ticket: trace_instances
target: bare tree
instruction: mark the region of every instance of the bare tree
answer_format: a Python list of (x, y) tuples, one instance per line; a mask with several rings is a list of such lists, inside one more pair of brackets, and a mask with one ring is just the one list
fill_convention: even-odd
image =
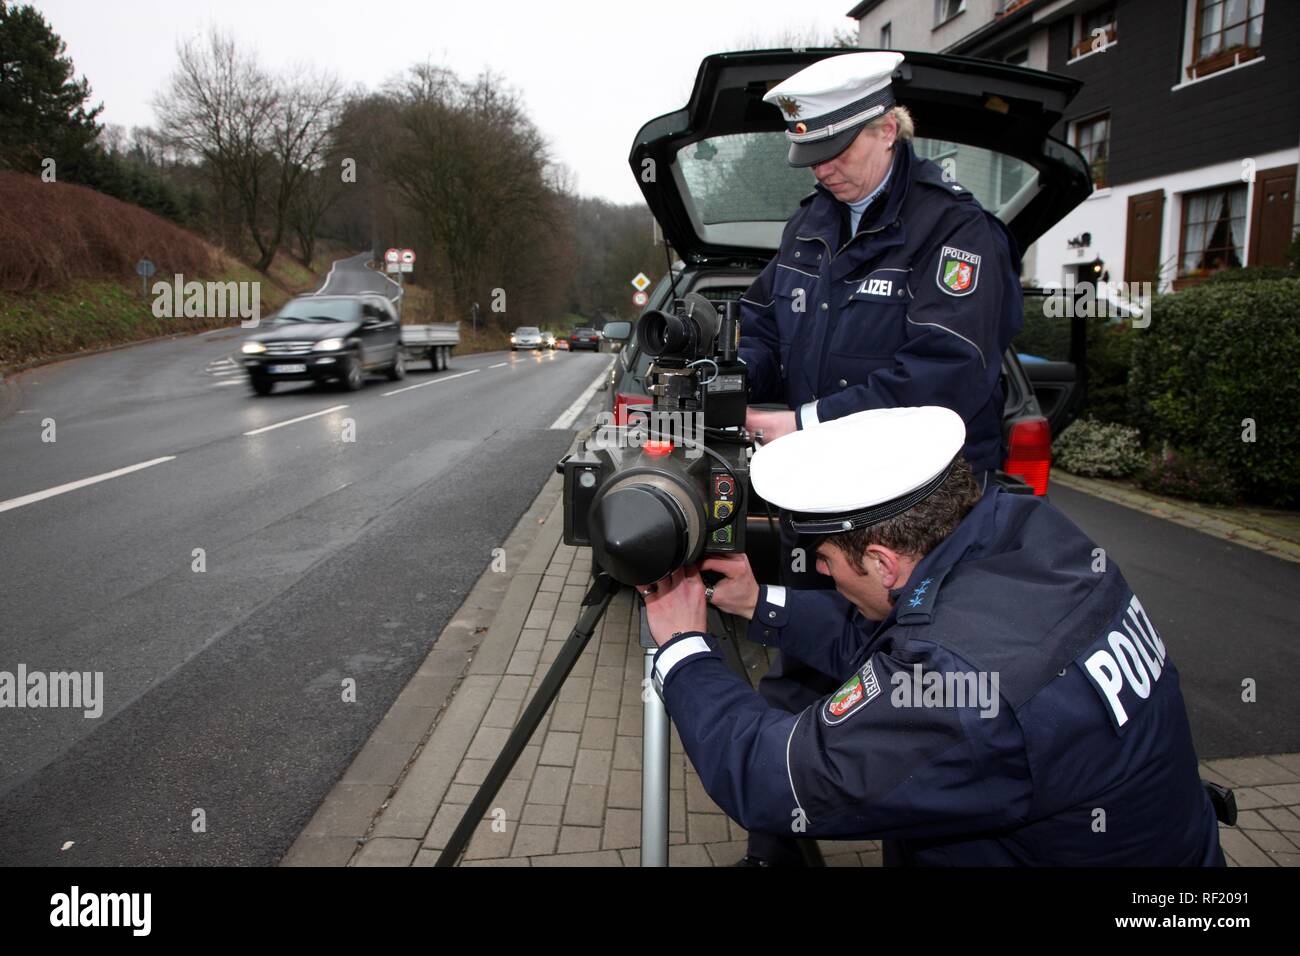
[(284, 237), (289, 210), (305, 176), (319, 166), (334, 123), (342, 92), (339, 80), (326, 74), (302, 74), (289, 79), (274, 78), (263, 69), (254, 56), (240, 49), (234, 39), (214, 27), (205, 36), (182, 42), (178, 48), (177, 65), (167, 90), (154, 101), (161, 132), (172, 145), (203, 160), (214, 181), (223, 237), (229, 235), (224, 219), (227, 195), (236, 197), (244, 226), (257, 251), (256, 269), (267, 271)]

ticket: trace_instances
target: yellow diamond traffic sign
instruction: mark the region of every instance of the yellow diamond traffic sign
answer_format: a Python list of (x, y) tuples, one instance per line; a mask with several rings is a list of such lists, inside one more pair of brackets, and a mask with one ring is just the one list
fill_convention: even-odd
[(638, 273), (637, 277), (631, 280), (631, 284), (638, 292), (642, 292), (651, 285), (651, 280), (643, 273)]

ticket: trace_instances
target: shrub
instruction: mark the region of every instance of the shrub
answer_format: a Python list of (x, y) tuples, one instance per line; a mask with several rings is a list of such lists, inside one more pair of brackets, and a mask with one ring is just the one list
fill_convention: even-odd
[(1127, 478), (1136, 472), (1145, 462), (1138, 430), (1128, 426), (1083, 419), (1073, 423), (1062, 432), (1053, 443), (1053, 463), (1068, 472), (1087, 477), (1114, 478)]
[(1224, 467), (1244, 494), (1255, 501), (1284, 506), (1300, 502), (1300, 390), (1300, 278), (1203, 284), (1176, 294), (1157, 297), (1152, 304), (1150, 328), (1134, 331), (1134, 358), (1129, 390), (1130, 415), (1148, 440)]
[(1184, 453), (1169, 451), (1150, 456), (1136, 477), (1136, 484), (1153, 493), (1176, 496), (1204, 503), (1226, 505), (1235, 503), (1240, 495), (1237, 485), (1229, 469), (1211, 460)]

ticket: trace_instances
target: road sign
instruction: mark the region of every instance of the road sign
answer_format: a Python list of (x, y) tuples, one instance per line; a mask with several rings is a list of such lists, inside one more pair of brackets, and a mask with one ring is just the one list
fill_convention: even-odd
[(143, 258), (137, 262), (135, 269), (138, 275), (146, 279), (152, 276), (156, 271), (155, 264), (151, 261)]
[(401, 250), (394, 248), (389, 248), (386, 252), (384, 257), (386, 262), (391, 263), (395, 263), (400, 261)]
[(397, 273), (402, 271), (402, 265), (398, 262), (387, 262), (384, 270), (388, 273)]
[(644, 307), (648, 301), (648, 295), (643, 291), (634, 292), (633, 300), (635, 306)]
[(639, 273), (636, 277), (631, 280), (632, 286), (639, 292), (644, 292), (651, 284), (651, 280), (643, 273)]
[[(414, 252), (412, 249), (406, 248), (401, 251), (401, 257), (400, 261), (404, 264), (414, 264), (416, 257)], [(407, 272), (411, 270), (403, 270)]]
[(408, 262), (404, 262), (400, 264), (400, 271), (404, 273), (413, 273), (413, 263)]

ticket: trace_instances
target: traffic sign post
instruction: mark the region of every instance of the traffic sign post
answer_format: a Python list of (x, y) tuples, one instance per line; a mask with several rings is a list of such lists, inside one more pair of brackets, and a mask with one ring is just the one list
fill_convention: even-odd
[(631, 285), (639, 292), (644, 292), (651, 284), (651, 280), (643, 273), (639, 273), (631, 281)]
[(643, 291), (637, 291), (633, 297), (633, 302), (636, 307), (644, 307), (648, 301), (648, 295)]
[(152, 261), (143, 258), (136, 263), (136, 271), (142, 280), (142, 293), (146, 298), (148, 294), (148, 279), (154, 275), (156, 271), (155, 265)]

